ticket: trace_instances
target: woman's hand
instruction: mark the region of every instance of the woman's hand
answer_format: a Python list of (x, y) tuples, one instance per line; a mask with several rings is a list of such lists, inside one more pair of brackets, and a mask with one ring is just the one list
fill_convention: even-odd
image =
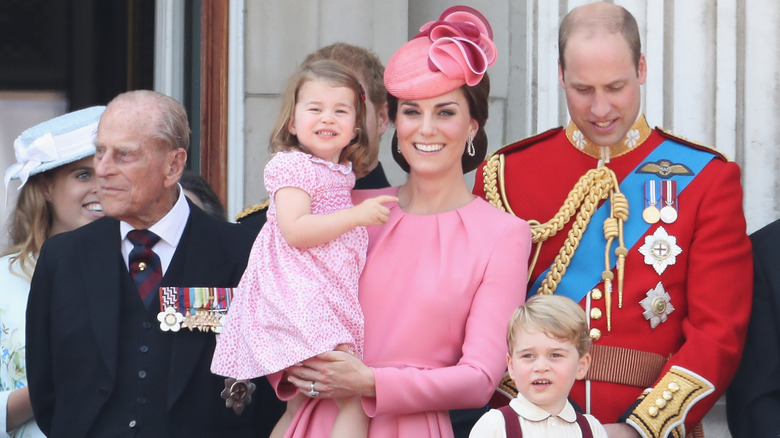
[(304, 361), (301, 366), (293, 366), (286, 370), (288, 381), (297, 387), (303, 395), (308, 396), (314, 382), (314, 391), (320, 392), (316, 397), (325, 398), (340, 398), (356, 396), (375, 397), (375, 383), (373, 370), (356, 357), (344, 351), (330, 351)]
[(617, 423), (613, 424), (603, 424), (604, 428), (607, 432), (607, 436), (610, 438), (640, 438), (640, 434), (632, 427), (625, 423)]

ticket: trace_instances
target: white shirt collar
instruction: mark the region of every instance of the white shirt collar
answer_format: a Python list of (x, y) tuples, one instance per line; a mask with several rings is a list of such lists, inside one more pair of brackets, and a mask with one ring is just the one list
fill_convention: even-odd
[(549, 417), (554, 416), (571, 423), (576, 422), (576, 413), (571, 403), (567, 400), (565, 405), (560, 413), (553, 415), (526, 399), (522, 394), (518, 393), (516, 398), (511, 400), (509, 404), (518, 415), (529, 421), (543, 421)]
[[(161, 259), (163, 275), (166, 272), (183, 233), (185, 227), (190, 213), (190, 208), (181, 186), (177, 183), (178, 193), (178, 197), (176, 202), (169, 212), (159, 221), (150, 227), (149, 230), (160, 236), (161, 240), (154, 246), (154, 250)], [(128, 233), (134, 229), (131, 225), (123, 221), (120, 221), (120, 234), (122, 241), (122, 253), (126, 264), (128, 264), (128, 258), (133, 245), (126, 238)]]

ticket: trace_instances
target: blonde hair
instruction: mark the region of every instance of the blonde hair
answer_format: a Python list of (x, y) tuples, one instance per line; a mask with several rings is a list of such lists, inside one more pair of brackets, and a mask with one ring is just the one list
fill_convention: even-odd
[(30, 281), (35, 268), (36, 260), (43, 244), (50, 232), (52, 224), (52, 211), (45, 197), (44, 190), (45, 179), (47, 172), (41, 174), (33, 175), (21, 189), (14, 209), (11, 214), (9, 221), (9, 231), (10, 245), (2, 254), (2, 256), (13, 255), (10, 259), (11, 265), (18, 264), (22, 275), (12, 269), (12, 273)]
[(295, 108), (300, 90), (304, 84), (310, 81), (319, 80), (325, 81), (334, 86), (349, 88), (354, 91), (354, 104), (356, 111), (356, 136), (342, 151), (339, 158), (340, 162), (351, 162), (355, 173), (358, 178), (367, 174), (370, 165), (376, 161), (378, 152), (373, 148), (369, 148), (369, 141), (365, 118), (366, 110), (364, 101), (365, 93), (358, 79), (344, 66), (336, 61), (326, 60), (319, 60), (300, 66), (290, 79), (283, 97), (283, 103), (270, 140), (270, 149), (272, 153), (282, 151), (297, 150), (309, 153), (299, 142), (296, 136), (289, 132), (288, 127), (294, 119)]
[(535, 295), (516, 309), (508, 325), (507, 334), (507, 341), (510, 354), (512, 353), (517, 334), (520, 329), (540, 331), (561, 342), (573, 342), (581, 358), (590, 351), (591, 341), (588, 331), (586, 314), (578, 304), (568, 297), (553, 294), (551, 295)]

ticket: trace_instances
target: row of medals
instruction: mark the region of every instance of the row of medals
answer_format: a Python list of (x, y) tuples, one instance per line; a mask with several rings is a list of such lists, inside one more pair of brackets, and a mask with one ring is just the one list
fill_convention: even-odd
[(677, 191), (676, 181), (672, 180), (666, 180), (662, 181), (656, 180), (648, 180), (644, 182), (644, 208), (642, 214), (643, 220), (649, 224), (654, 224), (660, 221), (670, 224), (676, 221), (678, 216)]

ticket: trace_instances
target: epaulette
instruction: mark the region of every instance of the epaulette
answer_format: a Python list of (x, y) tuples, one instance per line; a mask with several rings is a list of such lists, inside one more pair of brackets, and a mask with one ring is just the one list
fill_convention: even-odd
[(712, 147), (701, 144), (674, 134), (671, 132), (660, 127), (656, 126), (655, 130), (662, 136), (688, 146), (692, 147), (696, 149), (701, 150), (712, 153), (722, 160), (727, 162), (731, 161), (726, 155), (716, 149)]
[(239, 222), (249, 216), (255, 213), (264, 209), (268, 208), (270, 200), (267, 199), (263, 201), (250, 207), (246, 208), (235, 216), (235, 221)]
[(561, 127), (556, 127), (530, 137), (525, 138), (516, 142), (506, 145), (492, 154), (490, 155), (506, 154), (520, 150), (521, 150), (548, 138), (553, 136), (558, 133), (564, 128)]

